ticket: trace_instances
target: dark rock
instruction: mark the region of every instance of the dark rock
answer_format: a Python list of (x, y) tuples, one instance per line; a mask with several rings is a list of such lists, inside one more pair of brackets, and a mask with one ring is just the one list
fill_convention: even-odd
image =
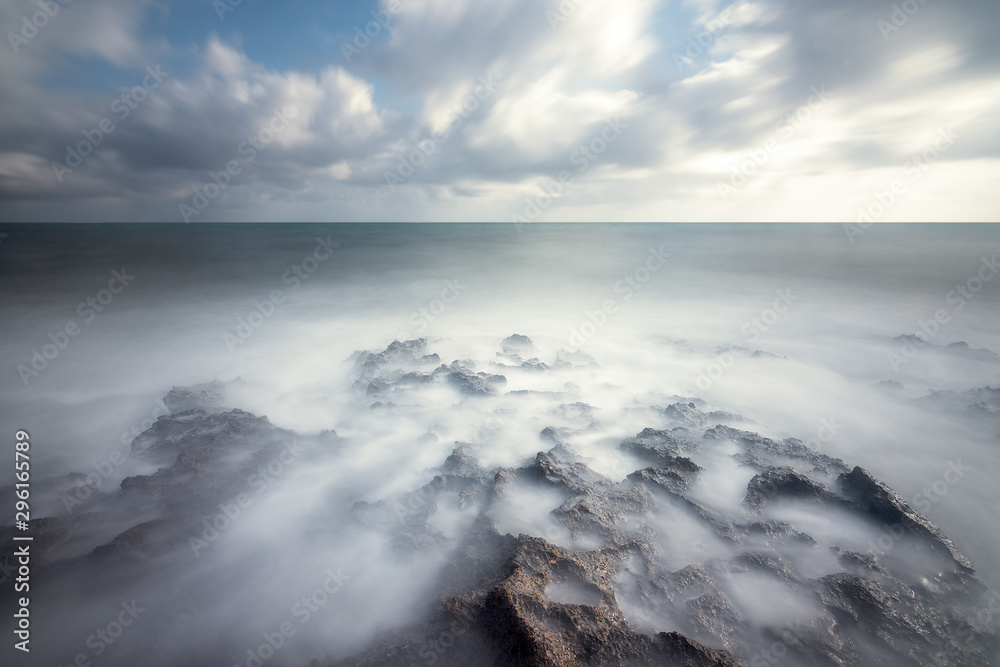
[(189, 387), (173, 387), (164, 398), (164, 403), (173, 415), (191, 410), (200, 410), (208, 412), (222, 409), (225, 403), (225, 390), (227, 384), (214, 379), (211, 383)]
[(654, 430), (647, 428), (632, 438), (626, 440), (619, 444), (620, 449), (647, 463), (651, 463), (659, 472), (650, 471), (646, 473), (650, 479), (673, 490), (680, 490), (691, 486), (701, 468), (690, 459), (679, 455), (683, 451), (697, 450), (697, 445), (684, 437), (677, 437), (676, 432)]
[(842, 475), (838, 478), (843, 494), (853, 501), (858, 510), (869, 515), (881, 524), (902, 526), (905, 530), (921, 538), (935, 552), (953, 561), (963, 571), (971, 574), (974, 570), (972, 564), (934, 524), (911, 508), (900, 496), (860, 467), (855, 467), (851, 473)]
[(826, 475), (847, 472), (848, 468), (843, 461), (814, 451), (797, 439), (789, 438), (779, 442), (753, 432), (736, 429), (728, 426), (719, 425), (709, 429), (705, 433), (704, 438), (711, 441), (732, 440), (744, 450), (737, 460), (764, 471), (772, 467), (788, 466), (801, 468), (806, 464)]
[(835, 497), (827, 490), (826, 486), (788, 468), (772, 468), (765, 472), (757, 475), (749, 482), (746, 495), (743, 503), (745, 507), (754, 511), (759, 511), (769, 502), (777, 498), (789, 498), (799, 500), (836, 502)]
[[(496, 579), (485, 582), (475, 590), (446, 600), (429, 629), (392, 641), (356, 659), (324, 663), (332, 667), (358, 667), (362, 665), (407, 665), (417, 653), (417, 636), (434, 636), (440, 627), (461, 630), (460, 641), (438, 657), (440, 666), (490, 664), (500, 667), (575, 667), (581, 665), (665, 665), (737, 667), (738, 663), (726, 652), (711, 649), (677, 633), (643, 634), (633, 631), (617, 606), (611, 578), (624, 555), (613, 549), (577, 554), (555, 546), (542, 539), (520, 535)], [(577, 591), (574, 597), (593, 604), (552, 601), (551, 589), (556, 586)]]
[(659, 430), (646, 428), (634, 437), (626, 440), (619, 444), (620, 449), (652, 463), (675, 458), (683, 451), (689, 451), (697, 447), (692, 441), (682, 437), (678, 437), (673, 431)]
[[(646, 468), (630, 474), (627, 479), (639, 482), (647, 482), (663, 488), (671, 492), (679, 494), (694, 484), (694, 475), (685, 470), (672, 467), (661, 467), (659, 468)], [(679, 459), (685, 461), (689, 459)]]
[(679, 424), (696, 427), (704, 425), (708, 418), (699, 410), (693, 402), (688, 403), (676, 403), (672, 404), (663, 410), (663, 415), (667, 418)]
[[(364, 351), (357, 351), (352, 355), (353, 367), (356, 378), (355, 386), (366, 389), (371, 381), (383, 375), (383, 371), (388, 367), (395, 370), (401, 369), (415, 370), (419, 367), (432, 367), (440, 364), (440, 359), (437, 354), (427, 355), (427, 339), (421, 338), (404, 342), (394, 341), (383, 352), (375, 353)], [(386, 380), (395, 379), (387, 376)]]
[(560, 427), (547, 427), (540, 432), (539, 437), (555, 444), (564, 444), (566, 441), (573, 433), (571, 429)]
[(496, 395), (499, 388), (506, 385), (507, 381), (503, 375), (495, 375), (482, 372), (478, 373), (473, 373), (463, 368), (456, 368), (453, 363), (451, 368), (443, 366), (438, 370), (444, 370), (447, 381), (465, 395), (470, 396), (483, 396)]
[(787, 523), (775, 521), (756, 521), (749, 524), (736, 526), (737, 534), (755, 539), (762, 539), (765, 545), (776, 546), (790, 542), (794, 542), (811, 546), (816, 546), (816, 541), (809, 535), (795, 530)]

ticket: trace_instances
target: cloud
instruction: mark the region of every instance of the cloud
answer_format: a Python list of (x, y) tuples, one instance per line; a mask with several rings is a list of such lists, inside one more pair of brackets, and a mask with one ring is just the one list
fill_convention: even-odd
[[(268, 38), (267, 20), (283, 21), (281, 10), (247, 6), (230, 18), (246, 20), (235, 33), (222, 24), (205, 24), (202, 39), (185, 42), (176, 30), (158, 27), (171, 16), (162, 6), (108, 1), (65, 5), (19, 52), (0, 55), (0, 90), (11, 103), (0, 125), (0, 193), (8, 217), (73, 218), (87, 211), (139, 210), (148, 219), (176, 219), (176, 206), (232, 159), (243, 141), (266, 126), (277, 108), (294, 107), (302, 112), (198, 219), (324, 218), (509, 220), (524, 200), (573, 165), (574, 152), (594, 141), (606, 121), (620, 118), (629, 128), (544, 212), (543, 221), (611, 216), (616, 219), (855, 219), (856, 210), (893, 181), (941, 128), (956, 127), (960, 139), (885, 213), (885, 218), (988, 218), (997, 200), (987, 183), (997, 164), (998, 50), (977, 13), (997, 14), (990, 2), (925, 3), (914, 14), (894, 15), (893, 4), (757, 1), (663, 3), (652, 0), (477, 3), (466, 0), (410, 0), (371, 6), (373, 12), (398, 7), (384, 33), (348, 61), (326, 42), (327, 63), (305, 67), (280, 67), (260, 44)], [(109, 112), (111, 103), (142, 80), (144, 67), (159, 65), (172, 73), (74, 173), (59, 181), (51, 167)], [(774, 139), (779, 144), (734, 192), (720, 192), (747, 159)], [(4, 24), (15, 27), (34, 5), (18, 2), (3, 9)], [(70, 86), (52, 79), (69, 64), (84, 75)], [(412, 173), (388, 189), (386, 180), (413, 156)], [(437, 133), (444, 136), (424, 158), (413, 153)], [(354, 23), (323, 28), (351, 40)], [(821, 105), (809, 104), (816, 89), (829, 92)]]

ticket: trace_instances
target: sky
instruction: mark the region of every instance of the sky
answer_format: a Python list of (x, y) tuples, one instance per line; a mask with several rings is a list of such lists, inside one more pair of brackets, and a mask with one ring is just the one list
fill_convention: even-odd
[(259, 0), (11, 0), (0, 7), (4, 38), (0, 58), (0, 221), (493, 221), (497, 222), (787, 220), (837, 221), (859, 225), (888, 221), (997, 220), (1000, 200), (995, 184), (1000, 173), (1000, 5), (994, 0), (844, 0), (834, 3), (811, 0), (504, 0), (384, 0), (377, 2), (266, 2)]

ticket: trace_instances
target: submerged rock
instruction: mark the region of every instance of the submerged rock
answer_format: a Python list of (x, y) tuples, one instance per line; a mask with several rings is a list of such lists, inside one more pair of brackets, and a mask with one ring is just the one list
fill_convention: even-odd
[[(719, 423), (746, 421), (689, 399), (628, 412), (630, 438), (610, 437), (596, 419), (601, 409), (560, 392), (523, 390), (500, 394), (507, 378), (477, 371), (474, 359), (443, 365), (422, 340), (392, 343), (385, 351), (355, 353), (352, 408), (393, 435), (394, 417), (418, 414), (448, 386), (475, 398), (442, 408), (469, 411), (474, 417), (456, 443), (448, 422), (405, 426), (400, 439), (420, 453), (419, 483), (388, 478), (397, 461), (374, 459), (373, 469), (387, 472), (384, 486), (347, 483), (334, 490), (321, 475), (311, 478), (318, 501), (309, 530), (335, 541), (343, 534), (377, 536), (373, 555), (428, 579), (418, 609), (401, 624), (388, 626), (362, 648), (321, 644), (281, 656), (289, 664), (312, 648), (312, 665), (335, 667), (438, 665), (544, 666), (679, 665), (694, 667), (772, 664), (877, 667), (944, 663), (987, 667), (1000, 649), (994, 628), (973, 620), (985, 606), (972, 564), (943, 532), (869, 472), (812, 450), (793, 437), (779, 440)], [(129, 460), (143, 468), (77, 515), (31, 521), (40, 553), (37, 565), (53, 582), (84, 582), (95, 572), (115, 572), (114, 595), (126, 596), (133, 582), (169, 581), (171, 597), (148, 626), (156, 649), (181, 643), (183, 622), (213, 608), (212, 592), (189, 574), (193, 558), (211, 559), (210, 542), (236, 520), (239, 498), (260, 481), (268, 489), (300, 455), (299, 436), (243, 409), (225, 407), (223, 387), (173, 388), (164, 401), (173, 410), (132, 441)], [(147, 665), (231, 663), (241, 650), (220, 642), (193, 662), (168, 652), (143, 655)], [(340, 437), (330, 429), (310, 438), (312, 461), (338, 454)], [(274, 572), (254, 553), (251, 568), (231, 575), (227, 591), (246, 586), (243, 573)], [(96, 545), (81, 546), (80, 539), (100, 520), (113, 527)], [(504, 341), (505, 353), (524, 351), (530, 339), (514, 336)], [(534, 420), (521, 422), (518, 405), (545, 408)], [(366, 457), (369, 441), (348, 441), (351, 456)], [(403, 395), (405, 405), (370, 398), (381, 394)], [(268, 527), (243, 523), (240, 530), (264, 535)], [(554, 366), (537, 372), (554, 376), (575, 372)], [(521, 448), (504, 459), (494, 447)], [(81, 479), (71, 477), (53, 483), (56, 490)], [(310, 535), (304, 543), (322, 549), (323, 540)], [(0, 538), (10, 545), (13, 528), (2, 528)], [(228, 559), (215, 572), (229, 576)], [(13, 555), (12, 548), (3, 553), (5, 569)]]
[[(476, 444), (458, 446), (433, 481), (420, 492), (430, 508), (445, 499), (444, 492), (458, 493), (465, 509), (477, 508), (478, 518), (439, 584), (441, 600), (424, 624), (380, 642), (355, 658), (321, 661), (330, 666), (437, 664), (444, 665), (728, 665), (765, 663), (777, 644), (790, 665), (879, 665), (923, 663), (945, 650), (978, 667), (997, 646), (996, 636), (983, 627), (968, 628), (965, 639), (955, 634), (963, 614), (976, 609), (983, 588), (976, 580), (970, 563), (934, 525), (907, 506), (893, 491), (860, 468), (851, 469), (839, 459), (815, 452), (793, 437), (781, 441), (719, 423), (746, 422), (731, 413), (706, 411), (701, 403), (679, 401), (662, 410), (664, 421), (618, 443), (618, 449), (648, 466), (612, 479), (595, 471), (573, 444), (589, 430), (552, 424), (541, 431), (539, 440), (549, 447), (519, 467), (485, 471), (472, 454)], [(854, 552), (839, 536), (817, 536), (771, 515), (771, 507), (806, 507), (816, 515), (851, 515), (871, 525), (905, 524), (907, 545), (936, 557), (923, 571), (908, 571), (891, 551)], [(552, 537), (500, 535), (491, 519), (503, 504), (534, 486), (564, 493), (565, 500), (548, 514), (566, 532), (552, 531)], [(740, 504), (727, 513), (703, 504), (700, 480), (713, 472), (698, 461), (722, 446), (736, 446), (734, 464), (752, 472)], [(812, 612), (781, 625), (761, 624), (746, 609), (739, 577), (776, 587)], [(676, 556), (672, 526), (682, 515), (719, 541), (702, 556)], [(406, 529), (431, 545), (435, 531), (427, 522), (429, 513), (416, 512)], [(582, 403), (571, 414), (564, 403), (554, 414), (592, 420), (593, 407)], [(426, 637), (449, 637), (452, 647), (428, 653)], [(671, 619), (672, 628), (656, 631), (643, 618)], [(815, 567), (828, 568), (817, 577)]]
[(448, 382), (462, 393), (468, 396), (488, 396), (497, 394), (499, 388), (506, 385), (507, 381), (503, 375), (488, 374), (483, 372), (475, 373), (454, 365), (450, 367), (441, 367), (440, 371), (444, 373)]

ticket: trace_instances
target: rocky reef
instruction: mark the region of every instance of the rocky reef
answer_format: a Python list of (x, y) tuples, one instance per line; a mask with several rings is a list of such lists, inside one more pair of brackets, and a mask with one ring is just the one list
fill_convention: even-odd
[[(550, 405), (551, 424), (538, 429), (536, 453), (514, 465), (486, 466), (481, 461), (494, 445), (491, 440), (454, 442), (421, 486), (375, 499), (351, 498), (344, 522), (387, 535), (395, 558), (404, 561), (430, 553), (442, 559), (419, 620), (382, 630), (366, 648), (349, 656), (337, 645), (312, 650), (311, 667), (468, 665), (563, 667), (611, 665), (735, 666), (740, 665), (955, 665), (989, 667), (1000, 649), (993, 627), (980, 620), (986, 592), (969, 561), (943, 532), (869, 472), (812, 448), (795, 438), (763, 435), (751, 421), (688, 397), (644, 407), (628, 437), (615, 437), (597, 407), (581, 400), (572, 382), (553, 382), (558, 390), (522, 389), (515, 378), (553, 376), (571, 369), (600, 374), (596, 361), (582, 353), (560, 353), (546, 363), (529, 337), (515, 333), (484, 363), (503, 374), (480, 371), (475, 360), (443, 362), (424, 339), (391, 343), (383, 352), (360, 351), (349, 360), (357, 410), (393, 416), (397, 404), (418, 405), (423, 391), (450, 391), (454, 410), (481, 409), (485, 402), (507, 399)], [(240, 507), (249, 481), (300, 457), (298, 434), (228, 404), (224, 382), (173, 388), (163, 399), (171, 411), (131, 442), (129, 459), (146, 471), (125, 477), (113, 492), (95, 494), (78, 512), (30, 522), (40, 556), (35, 569), (58, 581), (75, 581), (93, 568), (129, 573), (118, 582), (164, 578), (174, 600), (157, 611), (152, 640), (120, 658), (158, 666), (186, 655), (187, 664), (242, 660), (232, 646), (178, 648), (177, 628), (208, 602), (208, 593), (164, 555), (192, 547), (197, 557), (218, 508)], [(556, 501), (535, 508), (548, 528), (537, 533), (503, 531), (501, 518), (533, 505), (534, 493)], [(333, 430), (310, 437), (308, 458), (313, 463), (344, 442)], [(469, 517), (463, 530), (446, 535), (434, 518), (445, 509)], [(72, 475), (45, 482), (60, 493), (86, 478)], [(2, 528), (0, 538), (11, 545), (12, 528)], [(498, 404), (492, 414), (509, 414)]]
[[(477, 517), (437, 585), (440, 602), (423, 626), (407, 630), (354, 658), (318, 662), (327, 667), (430, 664), (447, 665), (490, 664), (500, 666), (805, 664), (809, 665), (991, 665), (998, 646), (995, 634), (975, 622), (985, 592), (968, 560), (940, 530), (866, 470), (813, 450), (794, 438), (776, 440), (728, 425), (747, 421), (734, 414), (701, 410), (695, 401), (678, 401), (659, 410), (669, 428), (646, 428), (618, 443), (618, 449), (646, 465), (615, 480), (595, 471), (573, 450), (571, 430), (551, 427), (540, 432), (538, 441), (552, 445), (518, 468), (484, 469), (472, 454), (475, 444), (459, 442), (431, 482), (415, 492), (422, 508), (407, 515), (401, 549), (438, 549), (440, 543), (427, 519), (440, 504), (458, 501), (478, 507)], [(518, 483), (558, 489), (567, 499), (550, 513), (568, 532), (567, 549), (539, 536), (500, 534), (489, 516)], [(709, 508), (692, 492), (708, 472), (691, 457), (719, 451), (752, 475), (737, 509)], [(704, 557), (682, 562), (666, 553), (674, 529), (682, 540), (691, 522), (716, 538)], [(804, 511), (832, 522), (855, 522), (843, 530), (817, 535), (780, 519), (774, 507)], [(356, 521), (391, 527), (390, 506), (408, 501), (403, 497), (354, 507)], [(768, 590), (797, 611), (781, 624), (751, 615), (753, 610), (768, 607)], [(503, 341), (499, 357), (522, 362), (522, 352), (536, 352), (529, 339), (515, 335)], [(746, 595), (762, 598), (748, 605)], [(870, 537), (859, 539), (854, 527)], [(655, 633), (656, 625), (673, 628)]]

